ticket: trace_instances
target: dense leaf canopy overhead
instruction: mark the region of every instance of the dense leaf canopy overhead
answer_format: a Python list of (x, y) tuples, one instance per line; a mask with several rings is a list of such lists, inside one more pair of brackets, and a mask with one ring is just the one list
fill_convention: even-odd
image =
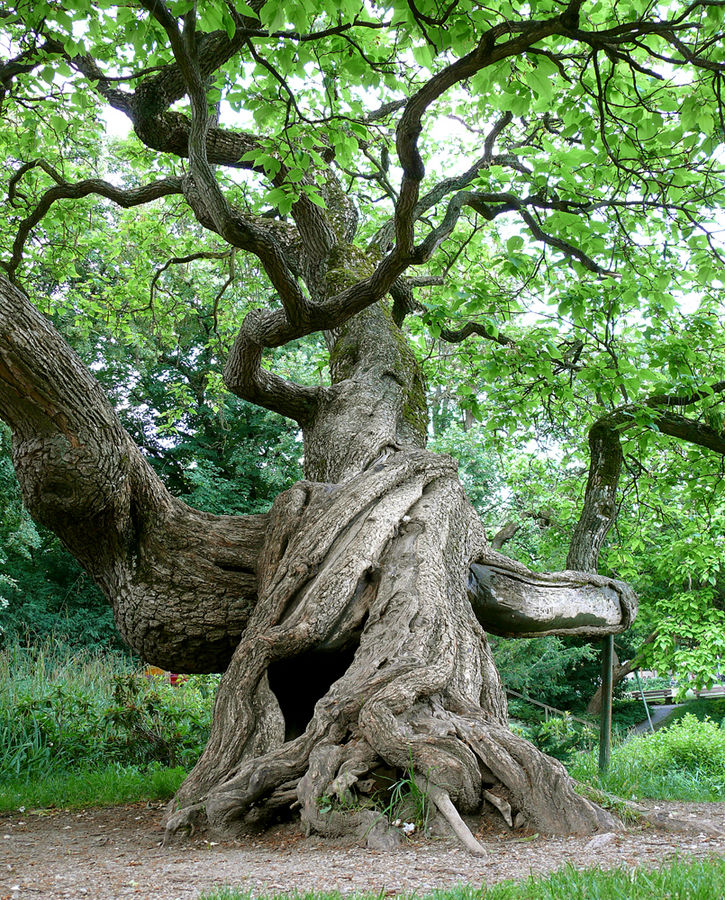
[[(164, 374), (166, 430), (146, 447), (160, 453), (191, 421), (198, 392), (223, 411), (222, 364), (229, 357), (226, 382), (235, 393), (304, 423), (310, 410), (326, 348), (318, 333), (339, 327), (354, 313), (381, 298), (426, 366), (434, 416), (452, 404), (484, 422), (487, 448), (535, 438), (548, 446), (560, 470), (579, 466), (593, 425), (622, 440), (631, 504), (609, 563), (632, 579), (641, 568), (630, 526), (663, 502), (663, 482), (675, 508), (689, 507), (686, 536), (676, 545), (687, 568), (686, 547), (713, 540), (721, 517), (723, 337), (723, 2), (535, 2), (524, 4), (400, 0), (394, 3), (172, 2), (14, 3), (0, 15), (3, 188), (2, 266), (62, 328), (106, 382), (119, 407), (141, 406), (142, 373), (164, 352), (189, 373)], [(694, 578), (708, 587), (707, 634), (721, 627), (717, 542)], [(131, 137), (110, 138), (120, 114), (134, 128)], [(691, 597), (692, 583), (670, 572), (666, 596), (675, 582)], [(657, 544), (644, 527), (643, 547)]]

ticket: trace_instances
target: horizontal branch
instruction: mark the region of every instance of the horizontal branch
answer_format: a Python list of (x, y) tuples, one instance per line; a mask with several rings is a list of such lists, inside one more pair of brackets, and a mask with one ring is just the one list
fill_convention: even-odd
[(593, 574), (569, 571), (549, 574), (536, 573), (492, 549), (488, 549), (469, 567), (468, 596), (477, 619), (486, 631), (506, 637), (539, 637), (547, 635), (579, 636), (593, 639), (625, 631), (634, 619), (637, 609), (637, 597), (626, 583)]
[(171, 496), (124, 429), (99, 384), (54, 327), (9, 280), (0, 275), (0, 416), (13, 431), (13, 460), (25, 503), (34, 518), (53, 530), (107, 596), (122, 636), (144, 659), (175, 671), (224, 671), (256, 601), (256, 567), (269, 517), (265, 516), (215, 516), (192, 509)]
[[(182, 179), (178, 177), (168, 177), (137, 188), (123, 189), (99, 179), (88, 179), (75, 183), (60, 182), (45, 192), (32, 213), (20, 222), (13, 246), (13, 251), (9, 262), (0, 264), (7, 271), (9, 279), (14, 280), (16, 270), (22, 261), (25, 244), (33, 229), (49, 211), (53, 204), (60, 200), (71, 199), (78, 199), (91, 195), (101, 196), (124, 208), (128, 208), (148, 203), (165, 196), (182, 193)], [(25, 172), (34, 166), (39, 166), (48, 171), (47, 165), (38, 160), (23, 167)], [(17, 179), (11, 186), (14, 194), (17, 190)], [(52, 177), (57, 181), (59, 176), (55, 173)]]
[(516, 342), (497, 331), (495, 333), (490, 327), (474, 322), (468, 322), (458, 329), (454, 330), (446, 328), (441, 328), (440, 337), (444, 340), (451, 343), (458, 343), (475, 334), (486, 339), (505, 347), (516, 347)]

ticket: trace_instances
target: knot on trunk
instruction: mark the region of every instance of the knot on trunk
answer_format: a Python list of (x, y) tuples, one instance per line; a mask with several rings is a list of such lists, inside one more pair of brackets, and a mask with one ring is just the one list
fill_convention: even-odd
[(60, 431), (16, 442), (13, 449), (13, 461), (21, 483), (25, 502), (35, 517), (48, 526), (54, 527), (59, 519), (72, 516), (77, 519), (86, 519), (99, 515), (109, 509), (119, 510), (127, 499), (128, 491), (129, 459), (116, 447), (100, 447), (91, 439), (82, 444), (76, 436), (67, 437)]

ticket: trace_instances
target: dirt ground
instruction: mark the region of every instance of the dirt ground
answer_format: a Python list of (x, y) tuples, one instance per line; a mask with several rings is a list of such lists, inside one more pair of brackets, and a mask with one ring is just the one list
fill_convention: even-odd
[(296, 825), (279, 826), (264, 836), (237, 842), (215, 842), (202, 835), (170, 848), (161, 847), (163, 809), (157, 805), (138, 805), (77, 811), (31, 810), (0, 816), (0, 900), (34, 898), (81, 898), (107, 900), (130, 897), (157, 900), (185, 900), (225, 884), (258, 894), (318, 890), (348, 893), (367, 891), (389, 896), (469, 883), (475, 886), (550, 872), (570, 862), (573, 866), (659, 866), (673, 857), (725, 856), (725, 804), (650, 803), (661, 821), (656, 825), (588, 838), (555, 838), (512, 832), (507, 834), (481, 823), (476, 832), (488, 855), (475, 859), (452, 840), (411, 837), (396, 850), (382, 851), (334, 844), (317, 838), (304, 838)]

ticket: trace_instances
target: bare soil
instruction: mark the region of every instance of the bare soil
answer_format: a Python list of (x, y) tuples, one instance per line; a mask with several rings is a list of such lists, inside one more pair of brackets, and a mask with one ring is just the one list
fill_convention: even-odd
[(427, 839), (414, 835), (395, 850), (374, 850), (302, 836), (298, 825), (278, 826), (264, 835), (241, 841), (215, 841), (201, 834), (173, 847), (162, 848), (162, 808), (157, 805), (137, 805), (76, 811), (30, 810), (0, 817), (0, 900), (34, 898), (89, 898), (107, 900), (130, 897), (154, 900), (185, 900), (227, 884), (255, 894), (316, 891), (369, 892), (386, 896), (425, 892), (466, 882), (475, 886), (550, 872), (568, 863), (576, 867), (659, 866), (673, 857), (725, 856), (725, 804), (648, 803), (650, 809), (657, 808), (659, 822), (591, 838), (553, 838), (519, 832), (502, 833), (497, 825), (483, 821), (471, 823), (488, 856), (476, 859), (449, 838)]

